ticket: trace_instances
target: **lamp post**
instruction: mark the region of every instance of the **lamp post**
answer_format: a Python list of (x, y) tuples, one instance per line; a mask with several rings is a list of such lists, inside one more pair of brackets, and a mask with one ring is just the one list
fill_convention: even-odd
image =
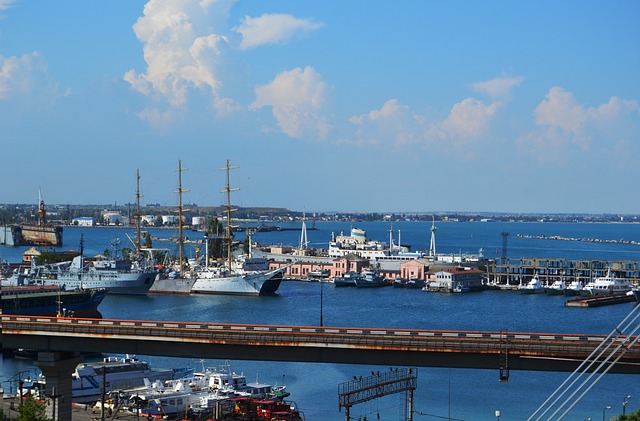
[(628, 402), (631, 397), (631, 395), (627, 395), (624, 399), (622, 404), (623, 406), (623, 414), (626, 414), (626, 406), (627, 406), (629, 402)]
[(495, 417), (496, 415), (497, 421), (501, 420), (500, 419), (501, 414), (500, 410), (496, 410), (495, 413)]
[(611, 408), (611, 407), (612, 406), (608, 405), (603, 408), (603, 415), (602, 420), (605, 421), (605, 414), (606, 410), (612, 409)]

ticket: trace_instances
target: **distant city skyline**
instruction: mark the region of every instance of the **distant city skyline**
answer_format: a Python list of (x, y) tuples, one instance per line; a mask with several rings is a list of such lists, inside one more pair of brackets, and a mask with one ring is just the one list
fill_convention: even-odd
[(239, 167), (231, 172), (232, 203), (245, 207), (278, 207), (300, 212), (448, 212), (639, 214), (640, 200), (636, 185), (640, 179), (640, 3), (630, 0), (610, 2), (495, 1), (481, 2), (462, 1), (348, 2), (150, 0), (111, 2), (0, 0), (0, 145), (4, 174), (0, 189), (0, 203), (37, 203), (39, 187), (47, 204), (135, 203), (137, 169), (140, 173), (141, 202), (177, 205), (178, 161), (182, 163), (183, 202), (209, 206), (224, 205), (225, 160)]

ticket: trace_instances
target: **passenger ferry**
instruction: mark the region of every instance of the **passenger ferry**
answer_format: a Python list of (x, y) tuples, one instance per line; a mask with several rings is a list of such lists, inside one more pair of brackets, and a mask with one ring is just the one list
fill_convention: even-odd
[(621, 278), (617, 278), (613, 276), (610, 269), (609, 269), (606, 276), (596, 278), (595, 281), (587, 283), (581, 291), (581, 296), (596, 296), (620, 294), (625, 294), (633, 289), (633, 284), (628, 280)]

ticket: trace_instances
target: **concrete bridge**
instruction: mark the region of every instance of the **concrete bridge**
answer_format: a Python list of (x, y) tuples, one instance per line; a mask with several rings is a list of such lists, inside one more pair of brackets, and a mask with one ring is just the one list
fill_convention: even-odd
[[(474, 368), (503, 370), (573, 371), (605, 341), (614, 351), (611, 359), (619, 359), (610, 373), (640, 374), (640, 347), (636, 337), (621, 335), (562, 334), (556, 333), (456, 331), (345, 327), (225, 324), (217, 323), (41, 317), (2, 315), (2, 345), (6, 348), (25, 348), (41, 350), (37, 363), (47, 378), (47, 387), (54, 385), (58, 394), (70, 392), (70, 375), (78, 361), (77, 352), (106, 352), (193, 358), (222, 359), (228, 358), (265, 361), (287, 361), (428, 367)], [(64, 421), (67, 413), (60, 405), (56, 420)]]

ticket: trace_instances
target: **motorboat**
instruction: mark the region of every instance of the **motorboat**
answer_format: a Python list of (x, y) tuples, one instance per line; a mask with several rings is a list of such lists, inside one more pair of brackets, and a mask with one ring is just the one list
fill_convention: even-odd
[(523, 294), (529, 294), (544, 293), (545, 289), (541, 282), (537, 273), (536, 273), (532, 279), (526, 284), (523, 286), (521, 286), (517, 289)]
[(553, 282), (550, 286), (546, 287), (545, 288), (545, 292), (549, 295), (564, 295), (564, 291), (566, 290), (567, 286), (563, 279), (561, 279)]
[[(128, 389), (143, 386), (146, 381), (156, 382), (154, 381), (174, 380), (191, 374), (194, 370), (185, 368), (179, 369), (153, 369), (147, 361), (140, 360), (134, 356), (127, 355), (123, 357), (113, 356), (104, 357), (102, 361), (96, 362), (89, 362), (78, 364), (72, 375), (71, 387), (72, 391), (72, 403), (92, 403), (100, 400), (103, 392), (108, 393), (114, 390)], [(41, 375), (36, 378), (25, 380), (23, 394), (45, 390), (46, 378)]]
[(633, 289), (634, 285), (628, 280), (621, 278), (617, 278), (613, 276), (610, 268), (609, 268), (606, 276), (597, 278), (593, 281), (586, 284), (581, 292), (581, 296), (599, 296), (606, 295), (625, 294)]
[(392, 286), (392, 283), (388, 281), (383, 277), (376, 271), (372, 270), (366, 270), (362, 272), (361, 276), (355, 278), (355, 286), (358, 288), (366, 288), (379, 287)]

